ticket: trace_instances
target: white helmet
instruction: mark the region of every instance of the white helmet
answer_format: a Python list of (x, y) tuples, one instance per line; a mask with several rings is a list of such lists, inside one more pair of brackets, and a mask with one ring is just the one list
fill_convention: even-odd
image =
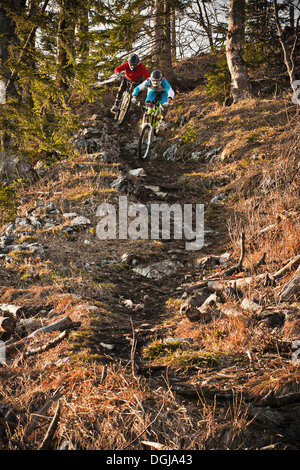
[(158, 70), (156, 70), (151, 73), (151, 82), (153, 86), (154, 89), (158, 88), (162, 82), (163, 76), (162, 72)]

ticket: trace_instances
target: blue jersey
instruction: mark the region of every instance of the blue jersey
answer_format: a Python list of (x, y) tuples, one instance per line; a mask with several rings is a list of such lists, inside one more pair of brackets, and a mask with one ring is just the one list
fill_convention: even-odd
[(138, 96), (138, 95), (143, 89), (147, 88), (148, 90), (148, 96), (150, 92), (154, 92), (161, 93), (167, 96), (167, 98), (171, 98), (173, 99), (175, 95), (174, 91), (171, 86), (165, 78), (163, 78), (161, 83), (158, 87), (154, 88), (151, 81), (151, 78), (148, 78), (134, 89), (133, 96)]

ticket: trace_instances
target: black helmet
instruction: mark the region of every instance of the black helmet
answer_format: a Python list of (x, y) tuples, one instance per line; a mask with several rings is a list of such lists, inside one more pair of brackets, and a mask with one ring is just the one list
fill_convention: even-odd
[(153, 87), (154, 88), (158, 88), (162, 82), (163, 76), (162, 72), (158, 70), (156, 70), (151, 73), (151, 80)]
[(139, 58), (137, 54), (132, 54), (129, 58), (128, 63), (131, 70), (135, 70), (139, 64)]

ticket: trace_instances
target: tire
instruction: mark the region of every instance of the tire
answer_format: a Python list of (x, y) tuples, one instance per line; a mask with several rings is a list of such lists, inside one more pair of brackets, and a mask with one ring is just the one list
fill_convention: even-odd
[(148, 158), (151, 145), (152, 137), (152, 132), (153, 130), (151, 124), (147, 123), (143, 128), (140, 136), (139, 143), (138, 151), (139, 155), (139, 159), (144, 161)]
[(131, 96), (129, 92), (125, 92), (122, 100), (121, 103), (120, 109), (116, 118), (117, 121), (119, 125), (122, 124), (129, 110), (131, 102)]

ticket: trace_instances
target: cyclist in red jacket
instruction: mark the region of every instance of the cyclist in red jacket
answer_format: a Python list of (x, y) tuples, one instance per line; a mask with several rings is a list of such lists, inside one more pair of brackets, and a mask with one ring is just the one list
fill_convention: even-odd
[[(150, 77), (150, 74), (145, 66), (141, 63), (137, 54), (133, 54), (129, 57), (128, 61), (115, 68), (114, 73), (118, 75), (122, 72), (125, 72), (125, 76), (127, 79), (136, 83), (140, 83)], [(116, 99), (115, 103), (111, 109), (111, 112), (114, 113), (117, 111), (124, 92), (126, 88), (126, 80), (123, 78), (116, 96)]]

